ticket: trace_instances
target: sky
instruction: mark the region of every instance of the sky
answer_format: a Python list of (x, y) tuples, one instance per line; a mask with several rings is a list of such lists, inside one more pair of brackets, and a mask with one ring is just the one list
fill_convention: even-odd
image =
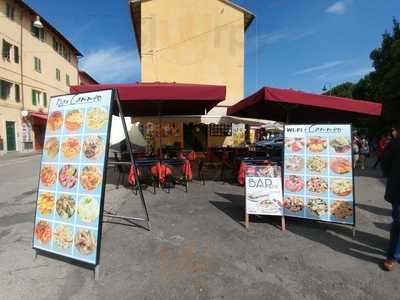
[[(384, 31), (391, 31), (393, 16), (400, 20), (400, 0), (234, 0), (238, 4), (254, 13), (256, 18), (246, 32), (245, 71), (245, 94), (250, 95), (263, 86), (287, 88), (320, 93), (325, 84), (328, 88), (347, 81), (356, 82), (373, 69), (369, 54), (375, 48), (379, 47)], [(80, 67), (89, 73), (100, 82), (133, 82), (140, 81), (140, 65), (128, 7), (128, 0), (113, 0), (81, 1), (27, 0), (26, 2), (39, 12), (43, 17), (67, 37), (84, 56), (80, 61)]]

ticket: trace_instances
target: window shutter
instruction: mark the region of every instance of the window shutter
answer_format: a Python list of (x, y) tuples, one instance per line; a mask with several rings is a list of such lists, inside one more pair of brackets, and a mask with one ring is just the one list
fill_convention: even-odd
[(18, 104), (20, 101), (20, 86), (17, 84), (15, 84), (15, 99)]
[(35, 107), (37, 105), (36, 98), (36, 91), (32, 89), (32, 103)]
[(19, 61), (19, 48), (16, 46), (14, 46), (14, 59), (15, 63), (17, 63), (18, 65)]
[(47, 93), (44, 92), (43, 95), (43, 103), (44, 107), (47, 107)]
[(9, 56), (9, 51), (7, 45), (8, 44), (5, 39), (3, 39), (2, 44), (2, 54), (3, 58), (8, 58)]
[(6, 100), (5, 91), (5, 82), (2, 80), (0, 80), (0, 98), (4, 100), (5, 98)]

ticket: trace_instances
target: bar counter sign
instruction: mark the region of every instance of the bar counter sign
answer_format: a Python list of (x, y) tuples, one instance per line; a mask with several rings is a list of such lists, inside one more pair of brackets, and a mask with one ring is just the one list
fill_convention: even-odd
[(284, 215), (301, 218), (344, 224), (355, 225), (355, 208), (352, 149), (352, 132), (350, 124), (315, 124), (311, 125), (285, 125), (284, 176)]
[(48, 115), (39, 179), (33, 238), (33, 248), (44, 252), (48, 252), (92, 265), (99, 265), (106, 169), (111, 122), (112, 102), (114, 95), (113, 89), (72, 95), (55, 96), (51, 98)]

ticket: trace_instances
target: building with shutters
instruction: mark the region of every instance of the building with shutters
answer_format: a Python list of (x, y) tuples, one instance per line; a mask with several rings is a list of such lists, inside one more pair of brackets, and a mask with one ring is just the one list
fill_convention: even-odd
[(27, 151), (40, 150), (43, 144), (44, 129), (48, 103), (51, 96), (69, 93), (69, 86), (79, 84), (78, 59), (82, 54), (61, 33), (24, 2), (19, 0), (0, 0), (0, 45), (1, 49), (0, 66), (0, 154), (13, 151)]

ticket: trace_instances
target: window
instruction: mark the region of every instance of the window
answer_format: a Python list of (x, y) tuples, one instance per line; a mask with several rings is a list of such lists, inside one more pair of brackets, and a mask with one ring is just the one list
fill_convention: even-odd
[(32, 20), (31, 27), (31, 31), (32, 35), (39, 39), (43, 41), (45, 40), (45, 33), (44, 28), (38, 28), (33, 25), (34, 23)]
[(41, 73), (41, 60), (39, 58), (35, 57), (34, 58), (34, 70), (40, 73)]
[(57, 67), (56, 69), (56, 78), (59, 82), (61, 79), (61, 72)]
[(6, 5), (6, 15), (9, 19), (14, 20), (15, 10), (15, 8), (11, 5), (8, 3)]
[(32, 105), (36, 106), (39, 105), (39, 106), (42, 105), (45, 107), (47, 107), (47, 93), (38, 91), (39, 90), (32, 89)]
[(0, 80), (0, 97), (2, 100), (6, 100), (9, 99), (11, 92), (12, 83), (8, 82), (9, 81)]
[(43, 92), (43, 106), (46, 107), (47, 107), (47, 93)]
[(61, 46), (57, 40), (53, 37), (53, 49), (57, 52), (59, 53), (60, 46)]
[(64, 58), (69, 61), (71, 61), (71, 51), (69, 49), (65, 48), (64, 49)]
[(59, 54), (65, 58), (66, 60), (71, 61), (71, 51), (66, 47), (61, 44), (57, 39), (53, 37), (53, 49)]
[(40, 92), (36, 90), (32, 89), (32, 105), (37, 106), (35, 105), (40, 105)]
[(16, 46), (14, 46), (14, 62), (18, 64), (19, 62), (19, 48)]
[(2, 57), (5, 59), (9, 61), (10, 59), (10, 54), (12, 45), (5, 40), (3, 38), (2, 53)]
[(70, 78), (68, 74), (66, 74), (66, 85), (69, 86), (70, 86)]
[(15, 100), (18, 104), (19, 103), (21, 99), (20, 98), (20, 86), (17, 84), (15, 84)]

